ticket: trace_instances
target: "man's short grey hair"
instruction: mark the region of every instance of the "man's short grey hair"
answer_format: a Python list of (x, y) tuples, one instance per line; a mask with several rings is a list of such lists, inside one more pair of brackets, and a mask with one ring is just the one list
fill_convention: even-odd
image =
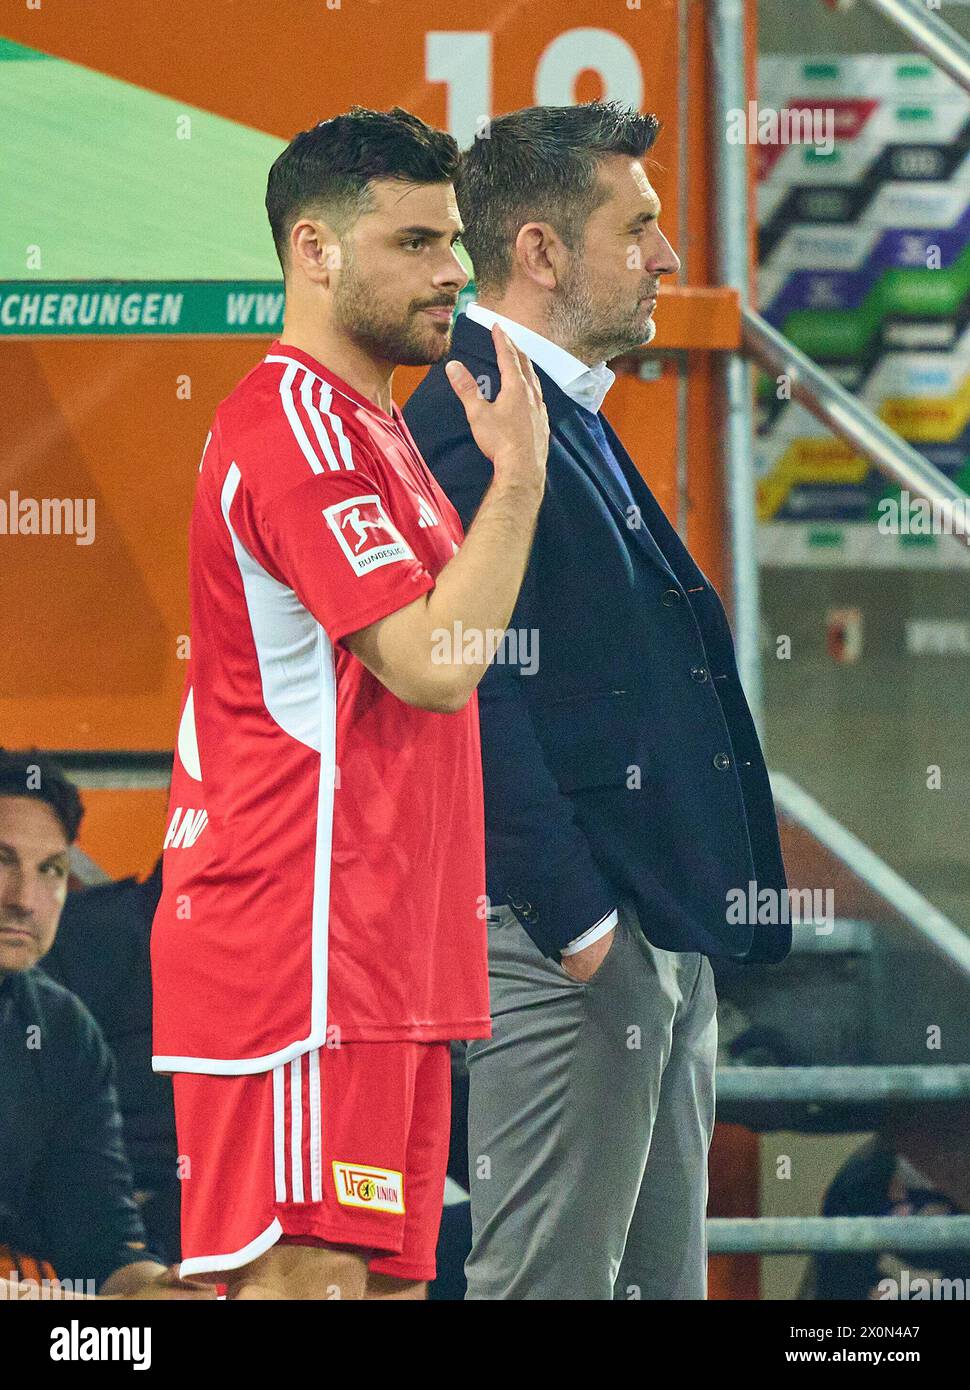
[(651, 149), (660, 128), (658, 118), (612, 102), (593, 102), (575, 106), (526, 108), (495, 119), (463, 154), (454, 187), (465, 228), (462, 239), (473, 263), (477, 287), (495, 294), (504, 291), (512, 273), (514, 245), (520, 228), (529, 221), (550, 222), (571, 252), (581, 249), (588, 217), (608, 196), (597, 178), (600, 160), (613, 154), (641, 158)]

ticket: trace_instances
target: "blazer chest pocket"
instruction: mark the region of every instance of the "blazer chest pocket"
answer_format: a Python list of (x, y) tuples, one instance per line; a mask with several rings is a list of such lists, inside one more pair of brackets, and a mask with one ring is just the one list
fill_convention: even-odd
[(625, 783), (637, 765), (638, 721), (634, 693), (623, 689), (609, 689), (536, 700), (531, 706), (534, 723), (547, 765), (564, 793)]

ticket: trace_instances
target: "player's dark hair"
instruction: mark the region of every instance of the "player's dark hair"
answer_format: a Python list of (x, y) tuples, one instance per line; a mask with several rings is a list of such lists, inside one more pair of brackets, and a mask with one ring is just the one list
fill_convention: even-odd
[(354, 105), (347, 114), (338, 115), (296, 135), (270, 168), (265, 203), (280, 264), (286, 274), (290, 234), (299, 217), (312, 212), (328, 222), (341, 237), (353, 222), (372, 205), (370, 186), (373, 180), (390, 179), (419, 184), (453, 182), (460, 158), (457, 143), (449, 134), (430, 126), (399, 106), (385, 113)]
[(575, 106), (526, 108), (492, 120), (463, 155), (455, 183), (458, 204), (465, 227), (462, 240), (472, 260), (477, 288), (494, 293), (504, 290), (511, 276), (515, 241), (520, 228), (529, 221), (550, 222), (571, 252), (581, 248), (588, 218), (608, 197), (598, 179), (598, 164), (605, 157), (619, 154), (641, 159), (653, 145), (660, 127), (657, 117), (613, 102), (597, 101)]
[(77, 788), (67, 777), (61, 766), (48, 756), (35, 749), (14, 752), (0, 748), (0, 796), (22, 796), (45, 802), (51, 807), (61, 824), (68, 842), (73, 844), (77, 837), (84, 810)]

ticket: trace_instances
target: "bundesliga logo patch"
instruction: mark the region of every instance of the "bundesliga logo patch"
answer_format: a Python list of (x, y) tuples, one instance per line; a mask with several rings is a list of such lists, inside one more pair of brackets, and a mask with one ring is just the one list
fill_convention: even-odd
[(385, 564), (404, 559), (414, 559), (413, 553), (386, 514), (379, 495), (373, 494), (348, 499), (324, 509), (323, 514), (356, 574), (361, 576)]
[(403, 1199), (403, 1178), (400, 1172), (356, 1164), (351, 1164), (334, 1161), (332, 1165), (338, 1202), (345, 1205), (403, 1214), (405, 1210)]

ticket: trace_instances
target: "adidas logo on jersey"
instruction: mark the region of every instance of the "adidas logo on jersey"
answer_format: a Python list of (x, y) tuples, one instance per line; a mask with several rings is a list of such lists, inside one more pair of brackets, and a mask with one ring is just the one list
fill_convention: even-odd
[(337, 1198), (339, 1204), (397, 1213), (404, 1213), (403, 1190), (403, 1178), (400, 1172), (363, 1165), (334, 1161), (332, 1165)]
[(420, 503), (418, 513), (420, 527), (430, 527), (439, 525), (439, 520), (430, 506), (424, 499), (420, 499)]
[(163, 843), (163, 849), (174, 848), (188, 848), (195, 844), (207, 824), (207, 813), (205, 809), (197, 810), (190, 808), (177, 807), (174, 812)]

